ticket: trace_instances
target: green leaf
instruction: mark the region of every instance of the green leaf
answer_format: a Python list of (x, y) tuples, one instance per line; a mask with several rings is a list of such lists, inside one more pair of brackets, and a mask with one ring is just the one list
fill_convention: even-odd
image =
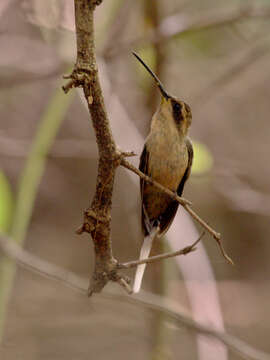
[(9, 229), (11, 224), (12, 219), (13, 205), (13, 197), (11, 187), (8, 180), (3, 171), (0, 170), (0, 232), (6, 233)]
[(192, 167), (192, 174), (195, 175), (200, 175), (204, 174), (208, 172), (212, 169), (213, 165), (213, 158), (211, 153), (207, 147), (207, 146), (201, 143), (193, 141), (194, 157), (194, 159)]

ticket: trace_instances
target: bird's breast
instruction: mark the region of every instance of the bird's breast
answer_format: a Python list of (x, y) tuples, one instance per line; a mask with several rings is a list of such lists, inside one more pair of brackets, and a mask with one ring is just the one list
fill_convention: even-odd
[(170, 131), (169, 134), (152, 133), (146, 144), (149, 155), (148, 171), (150, 176), (159, 183), (173, 191), (176, 191), (186, 170), (188, 163), (188, 154), (185, 142), (181, 140), (177, 131)]

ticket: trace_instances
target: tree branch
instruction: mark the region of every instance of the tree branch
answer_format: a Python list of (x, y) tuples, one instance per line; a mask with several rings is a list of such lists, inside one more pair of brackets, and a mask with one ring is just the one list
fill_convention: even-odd
[(132, 261), (124, 263), (119, 264), (117, 265), (118, 269), (126, 269), (135, 267), (138, 265), (147, 263), (147, 264), (173, 257), (181, 255), (187, 255), (187, 254), (196, 250), (196, 246), (200, 241), (204, 235), (204, 231), (197, 240), (192, 244), (182, 249), (178, 250), (174, 252), (170, 252), (163, 254), (155, 256), (140, 260)]
[(120, 153), (116, 149), (104, 103), (102, 92), (99, 80), (95, 54), (94, 33), (94, 8), (102, 1), (86, 0), (74, 0), (75, 8), (75, 16), (77, 47), (77, 60), (69, 81), (67, 85), (62, 88), (67, 92), (73, 87), (82, 87), (88, 106), (96, 136), (99, 153), (98, 171), (95, 194), (91, 204), (84, 212), (84, 221), (77, 233), (87, 232), (91, 234), (94, 243), (95, 253), (95, 268), (89, 290), (89, 296), (96, 292), (100, 292), (109, 280), (120, 282), (121, 276), (116, 273), (116, 266), (117, 262), (114, 258), (112, 252), (112, 245), (110, 237), (111, 225), (111, 203), (115, 173), (116, 168), (119, 164), (119, 160)]

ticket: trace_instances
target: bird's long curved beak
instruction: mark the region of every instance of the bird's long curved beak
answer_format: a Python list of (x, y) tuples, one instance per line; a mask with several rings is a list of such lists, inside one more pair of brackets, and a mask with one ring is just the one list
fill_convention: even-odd
[(146, 69), (151, 75), (154, 79), (163, 97), (167, 100), (171, 97), (165, 90), (163, 85), (159, 79), (154, 73), (145, 63), (139, 56), (139, 55), (134, 52), (132, 52), (133, 54), (138, 60)]

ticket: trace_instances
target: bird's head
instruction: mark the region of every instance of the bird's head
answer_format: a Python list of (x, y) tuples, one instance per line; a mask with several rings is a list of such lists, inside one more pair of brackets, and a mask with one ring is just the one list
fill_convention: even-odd
[(151, 75), (154, 79), (160, 91), (162, 98), (160, 107), (161, 107), (160, 111), (164, 113), (166, 117), (171, 117), (174, 121), (178, 129), (181, 133), (185, 135), (187, 133), (188, 129), (191, 124), (192, 116), (191, 110), (189, 105), (182, 101), (168, 94), (163, 85), (159, 79), (154, 73), (134, 51), (133, 54), (138, 60), (146, 69)]

